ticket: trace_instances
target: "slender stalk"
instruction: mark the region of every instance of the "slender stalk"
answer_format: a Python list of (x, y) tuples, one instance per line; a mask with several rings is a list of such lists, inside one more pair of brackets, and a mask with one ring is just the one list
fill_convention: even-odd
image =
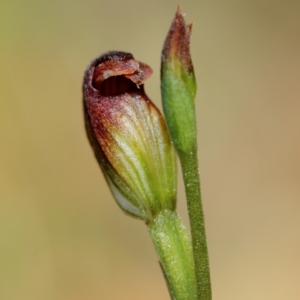
[(195, 271), (191, 239), (190, 235), (179, 216), (175, 211), (166, 210), (159, 213), (148, 226), (148, 229), (151, 236), (160, 260), (160, 263), (169, 289), (170, 295), (173, 300), (197, 300), (197, 287), (195, 275)]
[(163, 48), (161, 63), (161, 88), (163, 108), (171, 138), (181, 163), (186, 193), (188, 211), (190, 223), (197, 283), (197, 300), (211, 300), (211, 290), (209, 265), (204, 222), (204, 217), (202, 205), (200, 186), (200, 178), (198, 169), (197, 148), (197, 129), (195, 107), (195, 97), (197, 88), (195, 75), (190, 52), (190, 38), (192, 25), (187, 25), (184, 19), (181, 8), (178, 7), (176, 14), (166, 38)]
[(198, 300), (211, 300), (212, 298), (209, 264), (205, 230), (204, 217), (201, 195), (200, 182), (200, 177), (198, 167), (197, 149), (196, 149), (188, 153), (178, 153), (181, 164), (186, 194), (188, 211), (190, 223), (194, 258), (196, 273), (198, 292)]

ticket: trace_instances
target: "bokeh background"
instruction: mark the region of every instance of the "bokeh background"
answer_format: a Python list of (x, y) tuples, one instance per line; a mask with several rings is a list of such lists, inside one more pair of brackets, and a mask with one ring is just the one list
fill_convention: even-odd
[[(136, 58), (152, 66), (154, 74), (146, 85), (146, 92), (160, 108), (159, 75), (160, 51), (178, 3), (172, 0), (130, 1), (97, 0), (62, 0), (42, 1), (0, 0), (0, 296), (1, 300), (27, 300), (170, 299), (146, 227), (142, 222), (126, 216), (115, 203), (108, 189), (85, 136), (82, 109), (81, 83), (85, 68), (94, 57), (107, 50), (125, 50), (133, 53)], [(214, 299), (249, 299), (300, 300), (300, 38), (300, 0), (192, 1), (182, 0), (181, 4), (186, 14), (186, 21), (194, 23), (191, 46), (198, 83), (198, 92), (196, 102), (198, 123), (199, 155)], [(180, 177), (178, 210), (188, 224), (182, 184)]]

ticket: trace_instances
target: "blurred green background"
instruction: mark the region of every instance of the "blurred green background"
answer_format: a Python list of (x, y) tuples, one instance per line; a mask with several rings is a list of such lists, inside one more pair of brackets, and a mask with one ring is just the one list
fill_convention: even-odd
[[(135, 58), (149, 64), (154, 70), (154, 74), (145, 85), (151, 99), (160, 107), (159, 76), (160, 51), (178, 3), (172, 0), (130, 1), (59, 0), (45, 1), (0, 0), (0, 265), (0, 300), (27, 300), (170, 299), (151, 242), (144, 224), (123, 214), (111, 196), (85, 136), (81, 100), (81, 85), (84, 69), (94, 57), (107, 50), (125, 50), (133, 53)], [(181, 4), (186, 15), (186, 21), (194, 23), (191, 47), (198, 84), (197, 105), (199, 154), (214, 299), (249, 299), (300, 300), (300, 73), (300, 1), (266, 0), (194, 1), (182, 0)], [(179, 211), (187, 224), (181, 177), (179, 183)]]

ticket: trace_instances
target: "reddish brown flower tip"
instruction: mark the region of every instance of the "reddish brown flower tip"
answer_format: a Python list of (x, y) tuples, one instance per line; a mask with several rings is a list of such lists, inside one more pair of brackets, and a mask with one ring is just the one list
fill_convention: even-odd
[[(150, 101), (144, 92), (143, 85), (144, 81), (150, 77), (152, 73), (152, 69), (148, 65), (136, 61), (130, 53), (122, 52), (112, 51), (104, 54), (94, 60), (88, 68), (85, 74), (83, 86), (84, 104), (86, 115), (86, 122), (88, 126), (93, 128), (87, 132), (96, 138), (104, 149), (106, 140), (109, 136), (107, 128), (108, 124), (121, 125), (120, 117), (124, 114), (125, 103), (133, 101), (134, 97)], [(107, 134), (106, 138), (102, 137)]]
[(193, 68), (191, 59), (190, 54), (190, 39), (192, 24), (187, 25), (184, 19), (181, 7), (179, 5), (176, 14), (169, 31), (163, 47), (162, 58), (162, 64), (170, 62), (180, 63), (181, 67), (185, 69), (189, 72), (193, 72)]
[(99, 135), (106, 131), (103, 123), (108, 122), (117, 124), (120, 119), (117, 117), (122, 115), (124, 102), (132, 101), (133, 94), (138, 95), (147, 101), (149, 100), (144, 91), (143, 84), (152, 74), (152, 69), (146, 64), (136, 61), (130, 53), (116, 51), (112, 51), (103, 54), (92, 62), (88, 68), (85, 74), (83, 86), (84, 106), (88, 113), (89, 118), (94, 127), (94, 131)]
[(123, 52), (112, 51), (106, 53), (95, 60), (94, 65), (94, 69), (92, 83), (93, 87), (97, 89), (101, 86), (102, 82), (110, 77), (115, 76), (119, 76), (121, 75), (128, 79), (137, 85), (143, 84), (145, 80), (149, 78), (152, 74), (152, 70), (149, 66), (134, 60), (133, 56), (129, 53)]

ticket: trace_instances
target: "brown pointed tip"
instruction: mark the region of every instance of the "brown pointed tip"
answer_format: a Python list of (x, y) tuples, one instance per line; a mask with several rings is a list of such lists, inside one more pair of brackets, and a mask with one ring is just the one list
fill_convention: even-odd
[(182, 16), (183, 12), (182, 14), (182, 8), (180, 4), (179, 4), (177, 8), (176, 15), (181, 14)]
[(187, 25), (184, 19), (181, 6), (179, 5), (172, 23), (168, 33), (163, 47), (162, 56), (162, 63), (175, 60), (179, 61), (183, 68), (189, 70), (191, 69), (192, 65), (190, 54), (190, 37), (192, 28), (192, 24)]

